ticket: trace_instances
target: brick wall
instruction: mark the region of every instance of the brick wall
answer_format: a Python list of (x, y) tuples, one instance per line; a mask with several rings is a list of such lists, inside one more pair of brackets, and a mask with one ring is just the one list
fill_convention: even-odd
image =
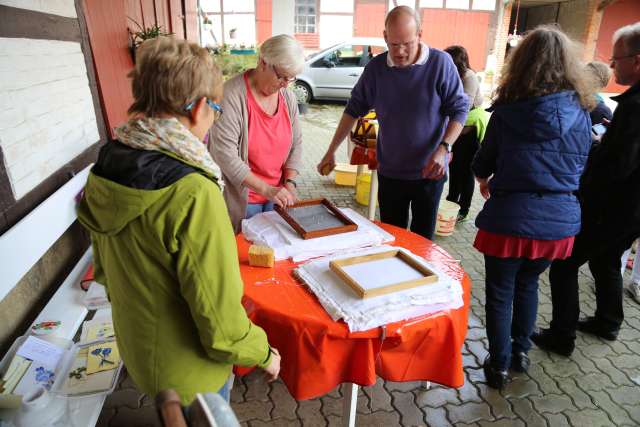
[(319, 37), (318, 33), (295, 33), (294, 36), (302, 45), (305, 48), (314, 49), (318, 48), (320, 44)]
[(596, 48), (596, 44), (603, 12), (598, 10), (599, 0), (574, 0), (545, 6), (534, 7), (526, 9), (526, 30), (530, 30), (541, 24), (557, 23), (564, 32), (566, 33), (574, 40), (581, 43), (583, 59), (588, 61), (592, 59)]
[(19, 199), (64, 165), (100, 139), (81, 46), (76, 42), (14, 38), (0, 38), (0, 139), (0, 145), (4, 152), (7, 171), (15, 198)]
[[(76, 173), (95, 160), (100, 143), (106, 141), (106, 134), (85, 19), (82, 0), (0, 0), (0, 235), (9, 229), (68, 181)], [(88, 236), (76, 221), (0, 302), (0, 356), (8, 348), (16, 337), (24, 332), (65, 278), (89, 245)]]
[(588, 61), (593, 60), (599, 35), (601, 22), (603, 17), (603, 11), (597, 9), (600, 2), (596, 0), (589, 0), (587, 6), (588, 10), (587, 17), (580, 40), (583, 45), (583, 60)]
[(509, 27), (511, 19), (512, 7), (513, 3), (510, 3), (504, 6), (502, 19), (498, 26), (499, 30), (496, 32), (495, 47), (494, 51), (496, 55), (496, 69), (497, 71), (494, 77), (494, 81), (497, 83), (501, 68), (504, 64), (507, 42), (509, 31)]

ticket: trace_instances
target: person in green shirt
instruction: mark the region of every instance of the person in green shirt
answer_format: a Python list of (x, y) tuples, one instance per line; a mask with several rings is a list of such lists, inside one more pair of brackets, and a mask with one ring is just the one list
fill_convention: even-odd
[(185, 405), (191, 402), (197, 393), (217, 391), (228, 399), (232, 365), (257, 366), (265, 370), (270, 381), (279, 375), (280, 359), (277, 350), (270, 348), (265, 332), (249, 320), (241, 302), (243, 289), (234, 234), (221, 191), (223, 184), (219, 167), (212, 159), (203, 141), (208, 130), (222, 111), (218, 103), (222, 96), (222, 76), (208, 52), (195, 44), (168, 36), (143, 42), (137, 53), (137, 64), (131, 73), (134, 101), (129, 110), (132, 119), (115, 131), (116, 139), (104, 145), (90, 174), (78, 210), (79, 221), (91, 234), (96, 281), (105, 285), (112, 305), (113, 321), (120, 352), (128, 372), (140, 390), (152, 396), (165, 389), (175, 389)]

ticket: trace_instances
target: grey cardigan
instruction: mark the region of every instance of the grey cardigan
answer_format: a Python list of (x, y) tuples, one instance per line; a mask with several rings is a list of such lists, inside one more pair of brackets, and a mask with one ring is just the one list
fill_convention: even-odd
[[(221, 104), (224, 111), (223, 115), (216, 121), (211, 129), (209, 143), (209, 149), (214, 159), (221, 169), (225, 183), (224, 196), (235, 233), (239, 233), (242, 219), (244, 218), (248, 201), (248, 188), (242, 183), (251, 170), (248, 164), (248, 119), (246, 87), (242, 73), (227, 81), (224, 85), (224, 96)], [(293, 92), (289, 88), (282, 91), (287, 104), (292, 130), (292, 139), (289, 154), (283, 168), (299, 170), (301, 165), (301, 150), (302, 136), (298, 116), (297, 100)]]
[(470, 104), (469, 109), (472, 109), (481, 106), (483, 102), (483, 100), (477, 75), (473, 70), (469, 69), (468, 68), (462, 80), (464, 91), (470, 99)]

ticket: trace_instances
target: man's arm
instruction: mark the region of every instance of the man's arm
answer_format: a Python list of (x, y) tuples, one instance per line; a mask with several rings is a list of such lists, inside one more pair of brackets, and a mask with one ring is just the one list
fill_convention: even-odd
[(325, 155), (317, 166), (318, 172), (322, 175), (328, 175), (335, 167), (335, 153), (341, 144), (346, 138), (357, 121), (357, 119), (345, 112), (342, 116), (328, 149)]
[[(445, 54), (443, 68), (443, 75), (441, 85), (439, 90), (442, 101), (442, 110), (445, 116), (449, 117), (449, 121), (441, 142), (447, 142), (451, 147), (454, 144), (463, 129), (469, 107), (470, 99), (464, 92), (462, 83), (456, 68), (451, 58)], [(433, 153), (431, 158), (423, 169), (422, 174), (424, 178), (436, 180), (441, 178), (445, 175), (450, 157), (445, 147), (440, 144)]]
[(351, 92), (351, 96), (335, 132), (329, 147), (323, 158), (317, 166), (318, 172), (322, 175), (328, 175), (335, 167), (335, 152), (341, 144), (347, 137), (357, 121), (357, 119), (367, 113), (373, 106), (375, 82), (375, 75), (371, 68), (375, 66), (374, 60), (365, 67), (365, 69)]
[[(423, 170), (422, 174), (424, 178), (436, 180), (441, 178), (445, 175), (450, 156), (446, 148), (440, 144), (436, 149), (431, 158)], [(448, 123), (442, 140), (452, 146), (459, 136), (464, 126), (463, 124), (453, 120)]]

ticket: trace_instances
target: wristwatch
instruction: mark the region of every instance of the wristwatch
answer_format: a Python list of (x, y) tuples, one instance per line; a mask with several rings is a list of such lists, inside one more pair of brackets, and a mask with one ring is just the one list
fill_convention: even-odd
[(440, 145), (444, 146), (448, 153), (451, 153), (452, 151), (452, 145), (445, 141), (441, 141), (439, 145)]
[(295, 180), (288, 178), (286, 180), (285, 178), (285, 183), (290, 183), (295, 187), (293, 188), (297, 188), (297, 184)]

